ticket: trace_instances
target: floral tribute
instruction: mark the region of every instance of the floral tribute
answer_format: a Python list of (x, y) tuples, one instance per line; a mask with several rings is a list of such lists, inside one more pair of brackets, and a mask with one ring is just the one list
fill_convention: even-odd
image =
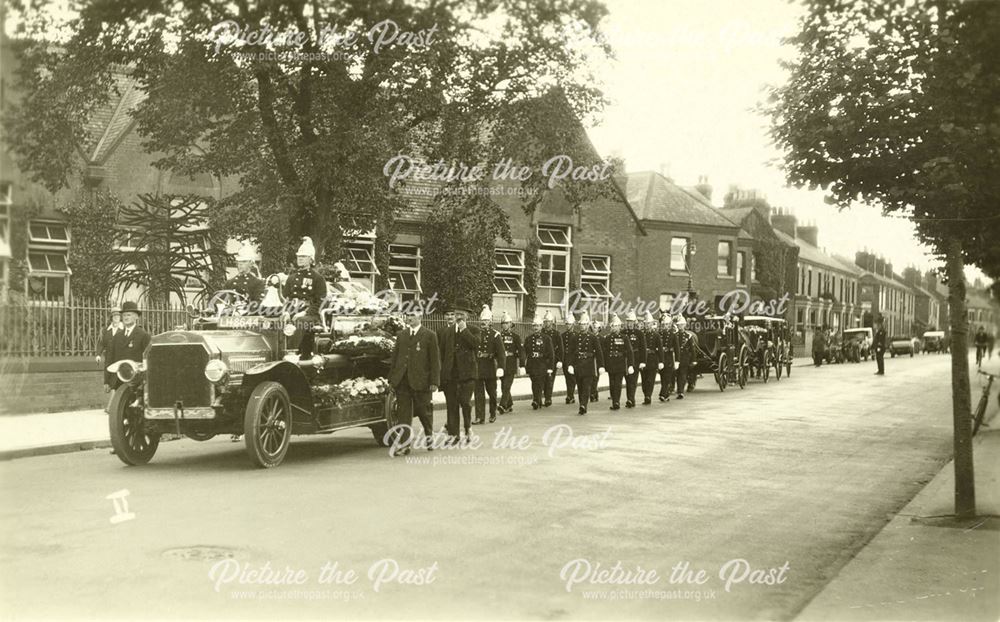
[(389, 381), (385, 378), (350, 378), (336, 384), (316, 384), (312, 387), (315, 404), (320, 407), (334, 407), (341, 408), (361, 403), (383, 398), (389, 389)]
[(392, 355), (394, 344), (394, 339), (380, 334), (354, 335), (336, 340), (330, 345), (330, 352), (352, 357), (369, 355), (381, 358), (386, 358)]

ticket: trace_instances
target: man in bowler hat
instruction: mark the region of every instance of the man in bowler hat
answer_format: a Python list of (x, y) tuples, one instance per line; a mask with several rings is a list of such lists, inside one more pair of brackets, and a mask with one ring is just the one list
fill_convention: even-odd
[(472, 410), (472, 396), (477, 376), (477, 348), (479, 341), (479, 330), (467, 322), (471, 314), (471, 306), (467, 301), (460, 299), (453, 304), (451, 311), (455, 317), (454, 326), (441, 332), (441, 339), (439, 344), (441, 360), (441, 387), (445, 394), (447, 409), (447, 431), (452, 442), (459, 440), (461, 423), (467, 439), (471, 436)]
[[(129, 301), (121, 306), (122, 328), (113, 336), (111, 349), (114, 360), (106, 362), (109, 364), (123, 360), (142, 361), (150, 342), (150, 336), (138, 323), (140, 312), (135, 302)], [(121, 383), (115, 375), (111, 388), (116, 389)]]
[(399, 418), (397, 425), (404, 426), (398, 445), (401, 450), (394, 455), (409, 453), (412, 434), (411, 424), (414, 416), (418, 418), (426, 435), (428, 450), (432, 450), (433, 423), (427, 408), (430, 402), (430, 395), (437, 390), (440, 380), (441, 361), (436, 334), (421, 325), (420, 312), (410, 312), (407, 317), (408, 326), (397, 335), (390, 368), (389, 380), (396, 392)]

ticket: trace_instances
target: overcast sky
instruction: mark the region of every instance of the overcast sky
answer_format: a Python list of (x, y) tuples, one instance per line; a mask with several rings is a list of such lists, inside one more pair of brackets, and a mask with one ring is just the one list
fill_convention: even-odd
[(605, 92), (612, 102), (599, 125), (589, 132), (602, 155), (618, 153), (625, 158), (628, 171), (659, 170), (662, 163), (668, 164), (670, 174), (679, 185), (695, 185), (700, 175), (707, 175), (714, 189), (713, 202), (719, 205), (730, 183), (763, 190), (772, 205), (792, 208), (801, 221), (812, 221), (819, 226), (819, 246), (853, 259), (856, 250), (868, 247), (885, 255), (899, 274), (909, 264), (924, 270), (939, 265), (914, 238), (912, 225), (904, 219), (882, 217), (878, 210), (862, 206), (842, 213), (822, 202), (822, 194), (786, 188), (780, 170), (770, 162), (779, 156), (766, 134), (766, 120), (752, 109), (764, 98), (763, 85), (781, 83), (783, 75), (778, 60), (791, 57), (792, 49), (781, 45), (781, 38), (794, 33), (800, 7), (785, 0), (606, 0), (610, 13), (605, 32), (618, 57), (603, 73)]

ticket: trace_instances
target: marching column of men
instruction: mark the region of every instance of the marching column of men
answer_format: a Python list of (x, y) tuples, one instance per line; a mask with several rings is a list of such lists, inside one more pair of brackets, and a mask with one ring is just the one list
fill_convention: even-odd
[[(608, 373), (611, 410), (620, 410), (623, 387), (627, 407), (634, 407), (637, 387), (641, 379), (644, 406), (651, 404), (657, 375), (660, 381), (659, 399), (666, 402), (675, 391), (679, 400), (694, 383), (688, 374), (696, 345), (683, 317), (662, 314), (659, 322), (646, 312), (641, 324), (634, 313), (628, 314), (625, 327), (617, 314), (611, 317), (608, 334), (601, 336), (601, 323), (584, 312), (578, 319), (568, 316), (566, 330), (560, 334), (554, 327), (551, 313), (533, 321), (530, 335), (521, 340), (507, 312), (502, 315), (500, 332), (493, 328), (493, 313), (487, 305), (482, 306), (479, 326), (469, 325), (470, 305), (458, 300), (446, 314), (446, 325), (435, 332), (424, 330), (414, 318), (403, 337), (397, 339), (393, 379), (408, 399), (400, 400), (401, 422), (419, 418), (426, 435), (431, 428), (428, 390), (441, 390), (445, 395), (447, 415), (446, 434), (452, 443), (471, 438), (471, 425), (483, 424), (496, 420), (496, 415), (513, 412), (512, 382), (519, 372), (530, 377), (533, 411), (551, 405), (554, 378), (560, 367), (567, 382), (566, 404), (578, 402), (578, 415), (585, 415), (598, 398), (597, 387), (601, 374)], [(429, 365), (423, 358), (433, 352), (440, 365)]]

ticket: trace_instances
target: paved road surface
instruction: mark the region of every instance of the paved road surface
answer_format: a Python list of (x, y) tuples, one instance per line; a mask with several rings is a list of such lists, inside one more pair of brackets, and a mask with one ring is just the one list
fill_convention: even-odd
[[(150, 465), (128, 469), (105, 450), (23, 459), (0, 464), (3, 601), (6, 615), (120, 618), (148, 617), (549, 619), (794, 617), (825, 584), (939, 469), (951, 453), (948, 359), (931, 355), (887, 361), (887, 377), (876, 377), (870, 364), (793, 369), (793, 378), (719, 392), (706, 378), (688, 399), (611, 413), (605, 399), (584, 418), (562, 403), (534, 414), (521, 402), (515, 413), (478, 429), (487, 446), (475, 451), (416, 452), (411, 460), (392, 459), (374, 445), (366, 430), (295, 439), (285, 464), (274, 470), (251, 469), (241, 446), (221, 437), (202, 444), (187, 440), (164, 443)], [(579, 561), (571, 574), (582, 581), (568, 590), (560, 572), (574, 559), (609, 570), (620, 560), (622, 573), (589, 574), (614, 580), (626, 571), (655, 584), (594, 584), (583, 580), (585, 564)], [(266, 564), (276, 570), (300, 571), (301, 585), (271, 585), (242, 584), (230, 573), (259, 570)], [(579, 442), (593, 446), (550, 450), (542, 440), (558, 424), (568, 425)], [(719, 568), (734, 559), (746, 560), (755, 572), (726, 590)], [(490, 448), (502, 425), (529, 439), (527, 450)], [(125, 488), (132, 519), (112, 524), (116, 506), (105, 496)], [(671, 583), (671, 568), (688, 561), (690, 583)], [(419, 464), (423, 459), (503, 462), (483, 464)], [(326, 562), (333, 582), (320, 584), (320, 571)], [(703, 585), (693, 583), (697, 569), (706, 571)], [(749, 584), (751, 576), (774, 584)]]

